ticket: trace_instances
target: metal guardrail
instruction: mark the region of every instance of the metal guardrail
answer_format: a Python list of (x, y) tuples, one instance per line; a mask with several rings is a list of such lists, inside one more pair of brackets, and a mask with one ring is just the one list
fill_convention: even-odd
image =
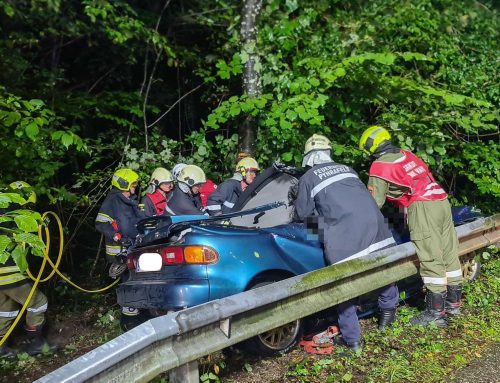
[[(170, 371), (170, 382), (198, 382), (198, 370), (197, 359), (204, 356), (285, 324), (410, 276), (418, 272), (418, 263), (414, 247), (410, 242), (374, 253), (362, 258), (331, 266), (218, 300), (152, 319), (106, 343), (36, 381), (40, 383), (87, 382), (146, 382), (163, 372)], [(460, 256), (500, 241), (500, 214), (457, 227), (457, 231), (460, 241)]]

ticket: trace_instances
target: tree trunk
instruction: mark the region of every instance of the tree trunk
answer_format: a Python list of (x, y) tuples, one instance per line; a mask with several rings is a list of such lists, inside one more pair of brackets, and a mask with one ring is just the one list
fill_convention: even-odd
[[(245, 68), (243, 76), (243, 92), (250, 98), (259, 97), (261, 93), (260, 73), (255, 69), (256, 64), (260, 61), (257, 53), (256, 42), (257, 30), (256, 21), (262, 6), (262, 0), (245, 0), (242, 15), (241, 34), (242, 46), (242, 50), (248, 54), (248, 60), (245, 64)], [(251, 116), (247, 116), (239, 128), (238, 134), (239, 136), (239, 159), (245, 157), (253, 155), (255, 149), (256, 131), (256, 125), (255, 118)]]

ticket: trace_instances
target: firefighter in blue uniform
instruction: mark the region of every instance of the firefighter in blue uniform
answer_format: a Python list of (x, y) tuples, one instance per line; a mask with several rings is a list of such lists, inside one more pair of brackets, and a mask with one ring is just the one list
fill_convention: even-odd
[(217, 215), (229, 213), (237, 200), (247, 187), (252, 183), (260, 169), (256, 160), (250, 157), (247, 157), (240, 160), (237, 164), (233, 177), (219, 185), (215, 191), (208, 197), (207, 206), (207, 210), (210, 215)]
[(184, 165), (177, 174), (176, 179), (177, 183), (173, 190), (170, 198), (166, 207), (166, 214), (171, 216), (178, 215), (203, 215), (203, 207), (200, 195), (200, 189), (206, 181), (206, 177), (204, 171), (199, 167), (195, 165)]
[[(327, 264), (332, 265), (361, 257), (378, 250), (395, 245), (392, 235), (374, 200), (354, 170), (347, 166), (333, 161), (330, 156), (331, 145), (329, 139), (321, 135), (315, 134), (305, 143), (303, 165), (311, 168), (299, 179), (299, 188), (295, 206), (297, 217), (307, 222), (316, 214), (320, 240), (323, 244)], [(338, 305), (339, 325), (343, 337), (335, 338), (337, 343), (356, 351), (361, 349), (361, 332), (354, 299)], [(379, 298), (379, 306), (381, 313), (379, 328), (383, 328), (394, 321), (396, 308), (399, 298), (397, 287), (392, 285), (382, 289)]]
[[(147, 217), (139, 206), (137, 199), (136, 192), (138, 187), (139, 175), (133, 170), (126, 168), (122, 168), (115, 171), (112, 177), (112, 189), (106, 197), (100, 209), (95, 222), (96, 229), (104, 235), (107, 261), (112, 264), (110, 270), (110, 275), (112, 274), (111, 270), (118, 270), (114, 278), (126, 269), (122, 261), (116, 257), (122, 252), (122, 244), (132, 244), (138, 233), (136, 226), (139, 220)], [(122, 307), (122, 314), (126, 316), (136, 316), (140, 313), (137, 309), (129, 307)]]

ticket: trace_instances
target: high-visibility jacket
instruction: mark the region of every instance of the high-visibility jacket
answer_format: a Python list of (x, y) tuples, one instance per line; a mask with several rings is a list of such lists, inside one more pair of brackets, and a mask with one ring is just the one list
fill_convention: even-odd
[(403, 156), (392, 162), (386, 162), (377, 160), (372, 163), (369, 173), (370, 177), (377, 177), (402, 187), (403, 195), (396, 197), (386, 196), (387, 200), (396, 204), (402, 207), (407, 207), (416, 201), (423, 201), (442, 200), (446, 199), (448, 195), (436, 181), (430, 172), (426, 164), (418, 157), (409, 151), (401, 150)]
[(147, 193), (145, 197), (143, 198), (142, 202), (144, 205), (144, 211), (145, 215), (149, 217), (155, 215), (157, 216), (164, 215), (167, 202), (167, 197), (161, 191), (157, 189), (154, 193)]
[(25, 284), (29, 281), (28, 277), (23, 273), (21, 273), (19, 268), (18, 268), (13, 260), (10, 257), (4, 264), (0, 264), (0, 290), (4, 289), (9, 288), (9, 289), (15, 287)]
[(138, 233), (136, 226), (139, 220), (147, 217), (140, 209), (136, 200), (130, 199), (125, 197), (120, 190), (112, 189), (107, 196), (102, 205), (95, 221), (95, 228), (105, 236), (106, 256), (112, 257), (107, 260), (112, 261), (113, 257), (120, 253), (121, 249), (120, 242), (113, 241), (113, 237), (118, 233), (123, 238), (127, 238), (134, 240)]
[(207, 206), (208, 199), (211, 194), (216, 191), (217, 187), (217, 186), (212, 180), (208, 179), (206, 181), (200, 189), (199, 195), (200, 193), (201, 200), (203, 207)]

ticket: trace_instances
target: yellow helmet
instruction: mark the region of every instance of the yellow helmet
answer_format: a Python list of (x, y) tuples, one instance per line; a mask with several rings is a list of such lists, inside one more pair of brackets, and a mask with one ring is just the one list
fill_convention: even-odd
[(391, 135), (386, 129), (382, 127), (377, 125), (373, 125), (366, 129), (363, 133), (360, 139), (359, 144), (359, 148), (365, 152), (369, 154), (374, 153), (377, 149), (383, 142), (391, 139)]
[(11, 189), (18, 191), (21, 195), (26, 201), (26, 203), (36, 203), (37, 199), (36, 193), (33, 191), (31, 185), (24, 181), (17, 181), (13, 182), (9, 185)]
[(150, 183), (158, 186), (162, 183), (171, 182), (173, 182), (173, 178), (171, 172), (164, 168), (160, 167), (154, 170), (151, 176), (151, 178)]
[(135, 183), (139, 180), (139, 176), (136, 172), (131, 169), (127, 168), (122, 168), (117, 170), (116, 170), (112, 177), (112, 186), (122, 191), (129, 191), (133, 183)]
[(254, 158), (250, 157), (246, 157), (238, 161), (238, 162), (236, 166), (235, 171), (241, 173), (243, 177), (245, 177), (247, 172), (250, 171), (254, 171), (256, 172), (260, 170), (259, 166), (257, 162)]
[(182, 169), (177, 177), (177, 181), (185, 184), (191, 187), (196, 185), (206, 183), (206, 177), (204, 171), (199, 167), (195, 165), (185, 165)]
[(304, 155), (306, 155), (310, 152), (314, 150), (330, 150), (331, 148), (331, 141), (326, 137), (322, 135), (317, 134), (313, 134), (306, 142), (305, 144)]

